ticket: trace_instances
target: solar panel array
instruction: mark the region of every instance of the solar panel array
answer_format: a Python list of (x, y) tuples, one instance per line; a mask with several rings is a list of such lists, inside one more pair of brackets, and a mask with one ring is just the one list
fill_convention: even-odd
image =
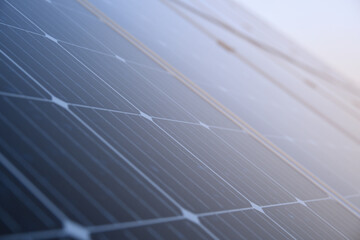
[[(0, 239), (310, 239), (360, 239), (360, 220), (356, 211), (343, 197), (352, 201), (355, 205), (359, 203), (358, 148), (358, 109), (350, 104), (358, 99), (334, 73), (331, 82), (321, 77), (329, 71), (325, 67), (264, 25), (244, 10), (225, 1), (106, 1), (94, 0), (77, 2), (73, 0), (0, 0), (0, 194)], [(159, 63), (145, 48), (150, 49), (206, 91), (327, 184), (323, 184), (293, 164), (251, 129), (230, 118), (200, 94)], [(140, 48), (128, 37), (113, 30), (121, 26), (147, 47)], [(266, 48), (254, 46), (253, 38), (267, 43)], [(245, 29), (245, 39), (233, 32), (237, 27)], [(280, 52), (294, 57), (290, 62)], [(217, 21), (212, 20), (204, 16), (215, 16)], [(110, 25), (107, 16), (115, 21)]]

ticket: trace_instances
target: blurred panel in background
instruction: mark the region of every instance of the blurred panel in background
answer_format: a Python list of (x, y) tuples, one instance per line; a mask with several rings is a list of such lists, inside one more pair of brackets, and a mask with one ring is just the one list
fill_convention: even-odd
[(299, 1), (275, 0), (271, 1), (261, 0), (236, 0), (255, 14), (298, 44), (338, 71), (343, 75), (360, 85), (360, 1), (356, 0), (319, 0), (315, 1), (307, 0)]

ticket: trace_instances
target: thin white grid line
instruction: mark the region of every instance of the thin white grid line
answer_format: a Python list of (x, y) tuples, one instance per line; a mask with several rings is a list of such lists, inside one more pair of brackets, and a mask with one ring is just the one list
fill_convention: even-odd
[[(108, 224), (98, 225), (85, 227), (91, 234), (98, 233), (121, 230), (123, 229), (140, 227), (145, 226), (149, 226), (157, 224), (162, 223), (177, 221), (186, 220), (185, 216), (179, 215), (180, 216), (167, 217), (150, 219), (135, 221), (123, 222)], [(44, 231), (39, 231), (1, 236), (0, 240), (21, 239), (26, 239), (31, 236), (35, 236), (36, 239), (42, 239), (42, 236), (51, 237), (59, 236), (63, 236), (65, 234), (60, 230), (48, 230)], [(206, 212), (196, 214), (200, 219), (205, 218), (210, 216), (237, 213), (251, 210), (256, 211), (254, 208), (251, 207), (247, 208), (238, 208), (220, 211)], [(292, 205), (301, 204), (297, 202), (288, 202), (286, 203), (278, 204), (262, 205), (261, 207), (265, 209), (268, 208), (278, 207)], [(331, 200), (331, 198), (318, 198), (304, 201), (304, 203), (319, 202), (324, 201)], [(37, 234), (40, 238), (36, 237)], [(45, 234), (49, 232), (51, 234)]]
[[(92, 106), (74, 103), (63, 101), (65, 103), (69, 106), (80, 108), (90, 109), (94, 110), (110, 112), (115, 113), (125, 114), (126, 115), (141, 116), (140, 114), (136, 113), (123, 111), (114, 109), (99, 107)], [(18, 98), (35, 101), (39, 101), (52, 103), (54, 102), (50, 99), (43, 98), (26, 95), (1, 91), (0, 92), (0, 96), (10, 97), (14, 98)], [(196, 122), (191, 122), (187, 121), (168, 118), (149, 115), (152, 119), (162, 120), (166, 121), (182, 123), (192, 125), (200, 126), (202, 125)], [(210, 128), (219, 129), (237, 132), (246, 134), (246, 132), (242, 130), (235, 129), (218, 126), (212, 125), (208, 125)], [(3, 54), (2, 50), (0, 48), (0, 54)]]
[[(348, 146), (344, 146), (332, 144), (325, 144), (327, 143), (317, 141), (316, 143), (311, 139), (303, 139), (295, 138), (290, 136), (282, 135), (278, 135), (264, 134), (262, 135), (268, 138), (280, 139), (285, 141), (292, 142), (305, 143), (310, 144), (314, 143), (319, 146), (322, 146), (327, 148), (336, 149), (350, 150), (359, 151), (359, 149), (354, 147), (350, 148)], [(206, 88), (210, 88), (217, 89), (220, 87), (208, 82), (207, 84), (203, 83), (199, 83), (200, 86), (204, 86)], [(253, 112), (251, 112), (256, 114), (258, 115), (256, 117), (261, 120), (264, 124), (267, 124), (267, 122), (260, 119), (263, 119), (263, 116), (257, 114), (258, 113)], [(240, 100), (237, 98), (232, 97), (233, 100), (237, 103), (238, 103), (242, 104)], [(235, 96), (242, 96), (237, 92), (233, 92), (232, 95)], [(278, 129), (274, 128), (274, 126), (271, 126), (272, 129), (278, 132), (279, 132)], [(227, 89), (228, 92), (234, 91), (231, 89)], [(259, 104), (264, 104), (264, 102), (259, 102)], [(245, 99), (248, 96), (244, 96)], [(254, 98), (253, 101), (255, 101)]]
[(349, 199), (354, 198), (360, 197), (360, 193), (355, 193), (357, 194), (346, 195), (345, 198)]
[[(67, 45), (75, 47), (81, 49), (98, 54), (116, 59), (117, 55), (111, 51), (114, 54), (110, 54), (97, 50), (91, 49), (91, 48), (72, 43), (64, 40), (58, 39), (56, 39), (58, 42)], [(126, 58), (122, 58), (130, 65), (135, 65), (155, 71), (170, 75), (172, 75), (167, 71), (149, 66)], [(10, 24), (4, 23), (0, 21), (0, 25), (1, 25), (17, 30), (41, 37), (45, 38), (47, 37), (42, 34), (41, 34), (34, 32), (30, 30), (24, 29)]]
[[(99, 44), (113, 54), (112, 55), (104, 54), (112, 57), (117, 57), (117, 54), (110, 48), (90, 33), (88, 31), (75, 21), (69, 16), (60, 9), (59, 8), (55, 6), (55, 8), (71, 21), (74, 24), (81, 29), (87, 34), (94, 40)], [(141, 66), (155, 71), (162, 72), (167, 74), (171, 74), (169, 72), (164, 70), (160, 68), (156, 68), (139, 63), (136, 62), (129, 59), (123, 58), (126, 62), (127, 63)], [(90, 50), (90, 51), (94, 51), (92, 49), (86, 48), (83, 47), (75, 44), (73, 44), (73, 46)], [(98, 19), (96, 17), (94, 20), (98, 21)], [(68, 43), (66, 44), (72, 44), (70, 43), (66, 42)]]

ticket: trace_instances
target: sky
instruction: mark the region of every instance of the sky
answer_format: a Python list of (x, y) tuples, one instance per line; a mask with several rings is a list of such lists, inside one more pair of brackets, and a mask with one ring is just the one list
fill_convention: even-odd
[(248, 9), (294, 41), (341, 74), (360, 85), (360, 0), (260, 0), (236, 0)]

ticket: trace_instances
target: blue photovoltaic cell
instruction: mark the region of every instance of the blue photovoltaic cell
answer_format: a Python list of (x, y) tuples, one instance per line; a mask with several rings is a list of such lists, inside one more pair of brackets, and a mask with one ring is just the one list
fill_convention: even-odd
[(9, 2), (1, 1), (0, 4), (0, 17), (1, 25), (10, 26), (12, 26), (16, 28), (21, 29), (25, 31), (29, 31), (40, 34), (41, 32), (23, 16), (16, 10), (18, 9), (13, 8)]
[(349, 234), (345, 236), (351, 239), (357, 239), (360, 235), (360, 230), (359, 228), (360, 222), (359, 218), (357, 218), (348, 211), (344, 211), (339, 203), (335, 201), (331, 200), (326, 200), (328, 201), (324, 201), (318, 202), (316, 201), (308, 203), (308, 205), (315, 213), (325, 217), (330, 224), (334, 226), (338, 226), (338, 228), (342, 233), (346, 232)]
[(263, 214), (255, 210), (244, 210), (246, 211), (231, 213), (227, 213), (219, 215), (208, 216), (203, 218), (202, 222), (221, 239), (259, 239), (272, 239), (276, 240), (281, 239), (288, 239), (289, 235), (285, 231), (280, 228), (273, 222), (269, 222)]
[(118, 150), (122, 152), (132, 161), (158, 184), (170, 194), (184, 207), (196, 213), (229, 209), (240, 207), (249, 207), (250, 205), (239, 193), (233, 189), (212, 172), (211, 169), (207, 168), (193, 154), (182, 147), (165, 132), (148, 120), (137, 116), (129, 116), (117, 113), (84, 109), (77, 109), (73, 111), (77, 114), (93, 128), (103, 136)]
[[(329, 227), (329, 223), (324, 222), (319, 216), (318, 214), (311, 211), (306, 207), (301, 205), (291, 205), (287, 206), (282, 206), (266, 209), (265, 212), (270, 216), (277, 222), (296, 239), (313, 239), (346, 239), (347, 237), (341, 232), (336, 229)], [(318, 227), (314, 228), (314, 225)]]
[[(196, 121), (191, 115), (186, 112), (186, 110), (171, 103), (171, 94), (170, 96), (156, 85), (145, 75), (141, 74), (136, 71), (131, 69), (124, 63), (113, 58), (114, 57), (105, 56), (75, 47), (70, 47), (66, 46), (67, 49), (83, 62), (98, 75), (99, 75), (118, 93), (131, 102), (136, 102), (139, 109), (143, 112), (155, 117), (161, 117), (179, 120), (194, 122)], [(164, 106), (160, 108), (158, 106), (162, 105), (166, 102), (170, 102), (168, 107)]]
[[(1, 205), (0, 210), (0, 234), (3, 235), (18, 232), (25, 232), (36, 231), (59, 228), (61, 223), (38, 201), (18, 180), (17, 181), (8, 170), (1, 166), (0, 169), (0, 190), (1, 196), (0, 201)], [(3, 156), (0, 154), (0, 160), (2, 163), (5, 161)]]
[(13, 94), (21, 94), (29, 96), (47, 98), (51, 97), (49, 96), (30, 79), (28, 75), (27, 75), (19, 69), (15, 62), (14, 62), (3, 52), (1, 52), (0, 59), (0, 66), (1, 70), (0, 77), (0, 91), (4, 93)]

